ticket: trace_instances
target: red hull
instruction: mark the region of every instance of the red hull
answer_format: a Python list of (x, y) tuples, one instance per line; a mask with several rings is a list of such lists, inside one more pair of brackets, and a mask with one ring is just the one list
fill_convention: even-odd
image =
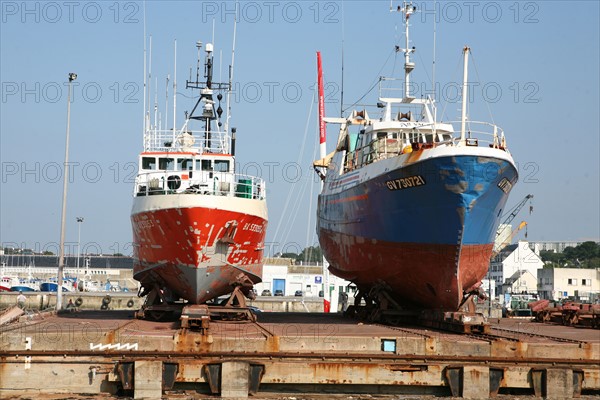
[(254, 283), (260, 282), (262, 274), (264, 238), (267, 222), (264, 218), (235, 211), (202, 207), (171, 208), (140, 212), (132, 215), (134, 242), (134, 277), (144, 285), (150, 287), (154, 282), (192, 303), (202, 303), (232, 291), (232, 282), (243, 273)]
[(468, 291), (477, 285), (486, 274), (493, 244), (475, 245), (452, 245), (409, 243), (394, 243), (362, 239), (328, 231), (321, 230), (319, 234), (321, 244), (328, 257), (331, 272), (347, 280), (353, 281), (360, 288), (366, 290), (377, 284), (385, 284), (396, 301), (403, 305), (416, 306), (435, 309), (457, 310), (463, 298), (463, 291)]

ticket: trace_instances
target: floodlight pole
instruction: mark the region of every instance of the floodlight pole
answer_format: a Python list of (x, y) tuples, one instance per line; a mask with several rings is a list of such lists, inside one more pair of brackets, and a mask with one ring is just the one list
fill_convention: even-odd
[(64, 175), (63, 189), (62, 210), (61, 227), (59, 251), (59, 255), (57, 287), (57, 295), (56, 310), (58, 311), (62, 309), (62, 293), (63, 281), (64, 259), (65, 230), (66, 224), (66, 206), (68, 182), (69, 168), (68, 170), (69, 152), (70, 118), (70, 108), (71, 102), (72, 82), (77, 78), (77, 74), (73, 73), (69, 73), (68, 79), (69, 81), (68, 90), (67, 113), (66, 141), (65, 148)]

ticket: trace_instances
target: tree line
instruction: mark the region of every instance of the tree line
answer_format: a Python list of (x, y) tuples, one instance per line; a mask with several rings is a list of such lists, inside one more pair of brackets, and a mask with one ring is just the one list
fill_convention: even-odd
[(544, 250), (540, 251), (540, 257), (545, 264), (544, 268), (600, 268), (600, 245), (593, 241), (587, 241), (575, 247), (566, 247), (562, 253), (558, 253)]
[(317, 263), (317, 262), (321, 263), (323, 260), (323, 255), (321, 250), (319, 246), (309, 246), (302, 250), (300, 254), (289, 252), (281, 254), (280, 257), (285, 258), (290, 258), (296, 261), (301, 261), (305, 263)]

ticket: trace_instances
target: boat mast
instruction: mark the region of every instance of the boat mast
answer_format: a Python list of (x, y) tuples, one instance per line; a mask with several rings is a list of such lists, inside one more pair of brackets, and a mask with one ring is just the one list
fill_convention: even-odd
[(155, 77), (155, 90), (154, 109), (154, 130), (156, 130), (159, 124), (158, 107), (158, 77)]
[(402, 11), (405, 16), (404, 22), (405, 24), (405, 48), (400, 50), (404, 51), (405, 63), (404, 67), (405, 73), (405, 98), (407, 99), (412, 98), (410, 91), (410, 73), (415, 69), (415, 63), (410, 61), (410, 54), (415, 52), (415, 47), (409, 48), (409, 19), (412, 14), (416, 12), (416, 7), (411, 3), (404, 2), (403, 6)]
[(319, 128), (320, 150), (320, 158), (322, 159), (326, 157), (326, 128), (324, 118), (324, 85), (323, 78), (322, 65), (321, 52), (317, 50), (317, 58), (318, 80), (318, 102)]
[(468, 53), (470, 52), (470, 48), (466, 45), (463, 50), (463, 76), (462, 99), (462, 104), (461, 127), (461, 133), (460, 142), (464, 144), (465, 142), (466, 119), (467, 97), (468, 93), (467, 89), (468, 71)]
[(147, 80), (147, 53), (146, 44), (147, 40), (146, 33), (146, 16), (145, 1), (143, 4), (143, 32), (144, 38), (143, 55), (144, 59), (143, 66), (143, 73), (144, 77), (143, 86), (143, 139), (143, 147), (146, 151), (147, 141), (147, 135), (146, 112), (146, 102)]
[[(230, 82), (226, 83), (217, 82), (213, 82), (213, 76), (214, 64), (213, 51), (214, 47), (212, 43), (206, 43), (204, 50), (206, 54), (204, 68), (204, 82), (199, 82), (199, 72), (197, 72), (197, 77), (196, 81), (186, 81), (186, 88), (200, 90), (200, 95), (190, 113), (186, 113), (186, 125), (189, 120), (196, 120), (203, 121), (205, 125), (204, 136), (204, 149), (210, 153), (214, 150), (211, 141), (212, 132), (211, 127), (211, 121), (216, 120), (217, 131), (221, 133), (222, 122), (221, 121), (223, 111), (221, 104), (223, 97), (222, 91), (226, 91), (229, 97), (231, 90), (232, 71), (230, 71)], [(215, 109), (216, 101), (212, 98), (215, 91), (219, 92), (216, 97), (219, 106)], [(221, 147), (220, 151), (227, 151), (227, 146), (221, 142)], [(199, 41), (195, 44), (200, 49), (203, 43)], [(199, 115), (194, 114), (199, 107)]]
[[(322, 161), (326, 156), (326, 126), (324, 118), (325, 113), (323, 73), (322, 68), (321, 52), (317, 50), (317, 70), (318, 74), (317, 78), (318, 92), (318, 104), (319, 108), (318, 112), (319, 120), (320, 157)], [(322, 256), (323, 268), (323, 277), (324, 311), (327, 312), (331, 312), (331, 302), (329, 276), (328, 263), (324, 255)], [(321, 183), (321, 190), (323, 190), (324, 182), (322, 178)]]
[[(232, 91), (234, 67), (235, 53), (235, 49), (237, 29), (237, 19), (234, 19), (233, 38), (232, 46), (231, 63), (229, 67), (229, 79), (227, 91), (227, 99), (226, 103), (227, 111), (225, 127), (224, 131), (229, 134), (230, 132), (230, 146), (229, 151), (232, 156), (235, 156), (236, 134), (236, 128), (230, 128), (231, 108), (231, 95)], [(235, 161), (233, 167), (235, 170)], [(237, 2), (236, 4), (236, 12), (237, 10)]]
[[(436, 82), (435, 78), (436, 68), (436, 26), (437, 28), (436, 20), (437, 16), (436, 1), (434, 1), (433, 4), (434, 13), (433, 22), (433, 55), (432, 60), (433, 58), (432, 65), (432, 93), (433, 95), (432, 97), (435, 101), (436, 95)], [(436, 121), (434, 117), (434, 125)], [(435, 114), (435, 109), (434, 112)]]
[[(230, 101), (232, 89), (233, 81), (234, 66), (235, 54), (236, 38), (237, 30), (237, 17), (235, 19), (234, 17), (233, 36), (232, 48), (231, 57), (231, 64), (229, 67), (229, 80), (228, 84), (227, 93), (226, 107), (227, 111), (225, 124), (224, 131), (229, 133), (229, 128), (231, 113), (231, 105)], [(234, 136), (234, 132), (231, 132), (232, 136), (232, 147), (234, 147), (234, 143), (235, 139)], [(237, 16), (237, 3), (235, 5), (236, 11), (235, 15)], [(235, 151), (231, 151), (232, 153)]]
[(344, 54), (345, 34), (345, 30), (344, 7), (344, 2), (341, 3), (342, 9), (342, 17), (341, 21), (342, 23), (342, 27), (341, 60), (341, 87), (340, 110), (340, 118), (344, 118), (343, 117), (344, 108), (343, 110), (344, 87)]
[(432, 78), (432, 92), (431, 103), (433, 114), (433, 136), (436, 137), (437, 135), (437, 105), (435, 104), (436, 98), (436, 79), (435, 81), (436, 63), (436, 20), (437, 16), (436, 1), (434, 0), (433, 5), (434, 12), (433, 23), (433, 45)]
[(211, 120), (213, 116), (212, 97), (213, 92), (212, 87), (213, 63), (213, 43), (207, 43), (205, 49), (206, 55), (205, 68), (206, 88), (202, 90), (202, 96), (206, 97), (206, 102), (204, 108), (203, 113), (206, 117), (206, 131), (205, 138), (206, 142), (205, 147), (210, 150), (211, 142)]
[(176, 106), (177, 84), (177, 41), (175, 38), (174, 45), (174, 68), (173, 91), (173, 134), (172, 143), (176, 142), (175, 141), (177, 125), (176, 124)]
[(147, 98), (145, 103), (147, 108), (146, 111), (147, 125), (147, 129), (152, 129), (150, 113), (151, 103), (151, 91), (152, 69), (152, 34), (149, 37), (149, 56), (148, 73), (147, 86), (147, 90), (146, 94)]
[(170, 75), (168, 74), (167, 73), (166, 82), (166, 89), (165, 94), (166, 92), (165, 103), (165, 118), (164, 129), (167, 130), (168, 130), (168, 111), (169, 103), (168, 105), (169, 96), (169, 92), (168, 88), (169, 88)]

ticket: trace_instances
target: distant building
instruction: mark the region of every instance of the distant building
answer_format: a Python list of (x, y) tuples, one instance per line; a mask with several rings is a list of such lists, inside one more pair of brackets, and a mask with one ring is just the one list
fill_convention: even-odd
[(511, 239), (512, 229), (512, 225), (508, 224), (500, 224), (497, 230), (494, 245), (494, 249), (500, 249), (510, 245)]
[[(291, 259), (281, 258), (267, 258), (263, 267), (263, 274), (262, 281), (254, 286), (259, 296), (267, 289), (273, 296), (277, 290), (281, 290), (284, 296), (294, 296), (297, 291), (302, 291), (304, 297), (318, 297), (323, 295), (325, 280), (322, 266), (308, 265), (295, 265)], [(352, 302), (356, 288), (349, 282), (329, 273), (329, 284), (332, 303), (332, 307), (337, 307), (337, 300), (340, 293), (346, 293)]]
[(507, 246), (491, 260), (490, 267), (486, 278), (494, 280), (496, 285), (496, 295), (504, 295), (504, 283), (515, 274), (521, 271), (528, 271), (537, 281), (537, 273), (538, 269), (542, 268), (544, 264), (540, 258), (530, 247), (528, 242), (524, 241), (520, 241), (516, 244)]
[(538, 269), (538, 292), (541, 299), (558, 300), (570, 298), (582, 301), (589, 301), (596, 302), (600, 297), (600, 268), (593, 269), (573, 268), (548, 268), (548, 269)]
[[(44, 267), (58, 267), (58, 255), (34, 255), (12, 254), (5, 254), (0, 258), (0, 263), (8, 267), (21, 267), (25, 266)], [(82, 269), (87, 258), (89, 261), (89, 266), (93, 268), (104, 268), (129, 269), (133, 269), (133, 258), (125, 256), (101, 255), (83, 255), (79, 257), (79, 265)], [(78, 256), (69, 255), (64, 257), (64, 264), (66, 268), (72, 268), (76, 267), (78, 263)]]
[(529, 245), (532, 250), (539, 254), (540, 251), (551, 251), (557, 253), (562, 253), (566, 247), (576, 247), (585, 242), (583, 241), (537, 241), (535, 242), (529, 242)]

